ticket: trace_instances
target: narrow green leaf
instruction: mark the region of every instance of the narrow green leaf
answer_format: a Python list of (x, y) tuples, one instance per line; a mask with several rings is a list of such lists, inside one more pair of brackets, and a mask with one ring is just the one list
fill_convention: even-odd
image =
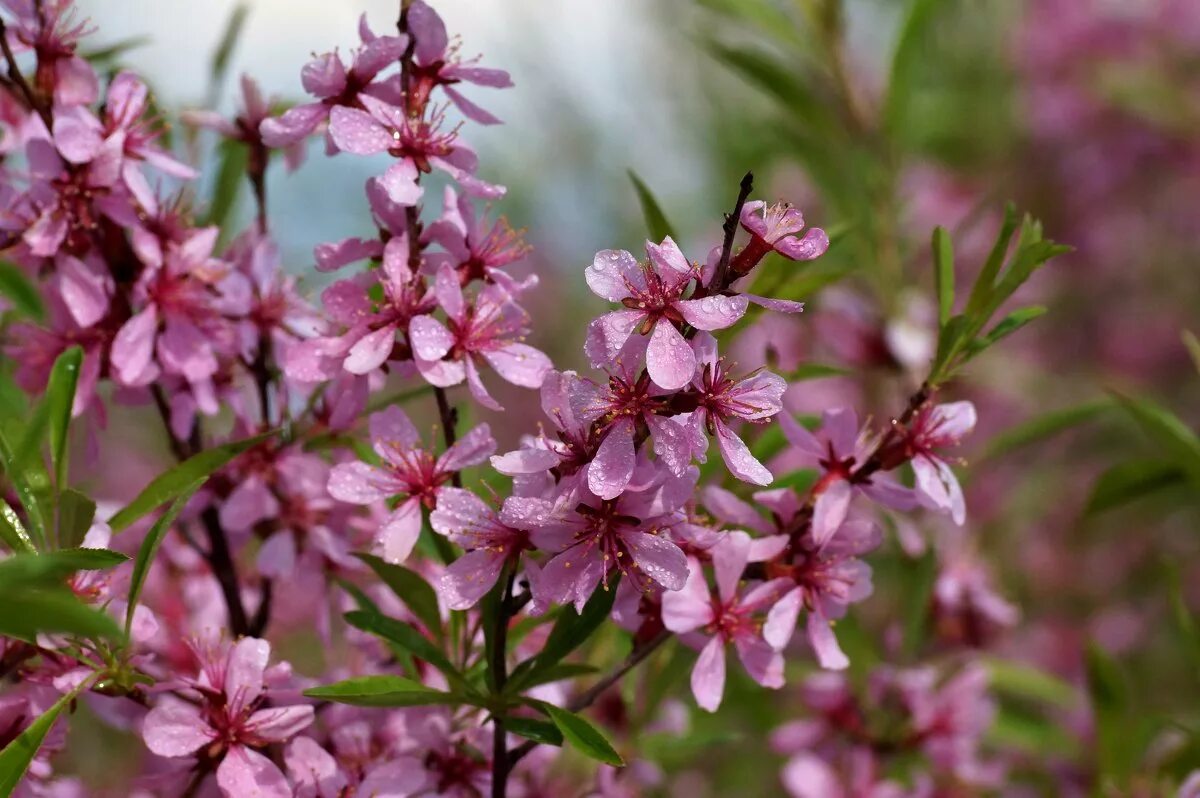
[(950, 320), (953, 310), (955, 286), (954, 257), (952, 239), (945, 229), (939, 226), (934, 231), (932, 241), (934, 268), (935, 292), (937, 297), (939, 312), (939, 327), (943, 327)]
[(205, 224), (225, 227), (236, 205), (248, 165), (249, 155), (247, 147), (243, 143), (232, 141), (222, 141), (217, 148), (218, 169), (214, 180), (212, 194), (209, 201)]
[(1020, 309), (1009, 314), (987, 333), (970, 342), (965, 349), (966, 358), (972, 358), (986, 350), (999, 341), (1020, 329), (1030, 322), (1046, 313), (1047, 309), (1042, 306), (1032, 306)]
[(513, 716), (505, 718), (504, 722), (505, 730), (541, 744), (556, 746), (563, 746), (563, 735), (553, 723), (531, 718)]
[(10, 482), (22, 505), (31, 528), (31, 538), (40, 548), (45, 548), (47, 541), (45, 519), (40, 499), (25, 469), (19, 467), (14, 450), (4, 431), (0, 428), (0, 459)]
[(38, 554), (22, 553), (0, 560), (0, 588), (49, 587), (57, 586), (66, 578), (77, 571), (102, 570), (117, 566), (129, 559), (125, 554), (107, 549), (72, 548)]
[(426, 661), (444, 674), (453, 687), (466, 691), (471, 689), (462, 674), (450, 661), (447, 656), (428, 639), (413, 627), (405, 623), (381, 614), (368, 611), (358, 610), (344, 614), (346, 621), (356, 628), (382, 637), (395, 643), (415, 656)]
[(134, 36), (119, 40), (109, 45), (80, 53), (82, 57), (95, 65), (104, 66), (115, 61), (126, 53), (152, 43), (152, 38), (148, 36)]
[(0, 591), (0, 605), (4, 608), (0, 616), (0, 635), (7, 635), (31, 642), (41, 633), (63, 633), (90, 637), (119, 637), (120, 629), (108, 614), (84, 604), (67, 588), (37, 588), (23, 587), (18, 590), (7, 584)]
[(333, 702), (368, 707), (402, 707), (439, 704), (454, 705), (466, 703), (463, 699), (451, 693), (432, 689), (408, 679), (392, 675), (378, 675), (356, 678), (305, 690), (304, 695)]
[(376, 556), (365, 553), (357, 553), (356, 556), (370, 567), (375, 573), (406, 605), (428, 630), (441, 636), (441, 618), (436, 593), (430, 584), (418, 574), (402, 566), (389, 563)]
[(581, 716), (550, 704), (544, 704), (544, 709), (565, 738), (572, 746), (592, 759), (617, 767), (624, 767), (624, 761), (598, 729)]
[(72, 346), (59, 355), (52, 368), (44, 401), (48, 407), (50, 448), (56, 487), (60, 490), (66, 487), (68, 433), (83, 353), (79, 346)]
[(38, 322), (45, 321), (45, 307), (38, 288), (20, 267), (10, 261), (0, 260), (0, 295), (8, 299), (14, 310), (24, 316)]
[(1166, 455), (1180, 466), (1199, 487), (1200, 485), (1200, 439), (1175, 415), (1168, 410), (1147, 399), (1132, 398), (1118, 393), (1113, 394), (1123, 407), (1142, 427), (1149, 436), (1161, 447)]
[(1087, 679), (1096, 726), (1096, 761), (1102, 776), (1112, 777), (1120, 783), (1131, 773), (1141, 752), (1129, 739), (1133, 722), (1129, 686), (1119, 664), (1104, 650), (1092, 642), (1087, 648), (1085, 659)]
[(912, 565), (908, 567), (905, 578), (904, 609), (903, 649), (909, 657), (916, 657), (924, 644), (929, 623), (930, 604), (937, 575), (937, 556), (931, 549)]
[(1183, 330), (1181, 334), (1181, 338), (1190, 356), (1197, 371), (1200, 372), (1200, 340), (1190, 330)]
[(96, 505), (92, 499), (75, 489), (67, 488), (59, 492), (57, 509), (58, 519), (58, 547), (63, 548), (79, 547), (94, 520)]
[(911, 0), (897, 39), (893, 54), (884, 112), (885, 125), (893, 135), (902, 134), (912, 111), (916, 66), (927, 59), (927, 50), (923, 45), (928, 39), (929, 30), (936, 15), (936, 10), (943, 0)]
[(63, 696), (44, 713), (35, 720), (0, 752), (0, 798), (8, 798), (14, 791), (58, 717), (75, 699), (81, 691), (90, 686), (90, 677), (79, 684), (75, 689)]
[(984, 308), (990, 299), (995, 281), (1003, 264), (1019, 220), (1015, 206), (1010, 203), (1006, 205), (1004, 218), (996, 240), (983, 268), (977, 277), (970, 294), (965, 311), (967, 317), (973, 316)]
[(521, 672), (520, 681), (513, 688), (522, 687), (542, 672), (557, 664), (590, 637), (600, 625), (608, 619), (615, 599), (617, 582), (616, 578), (606, 586), (598, 587), (585, 605), (582, 612), (578, 614), (570, 607), (565, 607), (548, 636), (541, 653), (537, 655), (534, 664)]
[(654, 243), (661, 242), (667, 235), (674, 239), (677, 235), (653, 193), (633, 170), (626, 170), (638, 196), (649, 237)]
[(0, 537), (13, 553), (25, 552), (30, 553), (37, 553), (33, 542), (16, 512), (4, 499), (0, 496)]
[(985, 662), (989, 675), (991, 688), (997, 693), (1044, 704), (1051, 704), (1064, 708), (1070, 708), (1078, 705), (1080, 698), (1079, 691), (1072, 685), (1052, 674), (1017, 662), (988, 657)]
[(837, 376), (844, 376), (851, 373), (848, 369), (825, 364), (809, 363), (800, 366), (787, 374), (788, 383)]
[(213, 84), (220, 84), (227, 72), (232, 54), (237, 44), (249, 13), (249, 6), (245, 3), (240, 3), (235, 6), (226, 23), (223, 33), (213, 54), (210, 66), (210, 76)]
[(200, 452), (158, 476), (132, 501), (110, 519), (109, 524), (114, 533), (119, 533), (146, 514), (165, 503), (174, 499), (189, 489), (196, 481), (205, 479), (240, 454), (275, 435), (277, 431), (271, 431), (253, 437), (230, 443)]
[(167, 510), (153, 525), (142, 542), (134, 562), (127, 599), (127, 605), (124, 632), (127, 640), (129, 637), (136, 609), (144, 583), (158, 550), (175, 520), (192, 496), (206, 480), (200, 478), (175, 499)]
[(1184, 597), (1179, 565), (1174, 562), (1168, 562), (1165, 569), (1168, 595), (1173, 620), (1185, 655), (1192, 665), (1194, 675), (1200, 676), (1200, 629), (1195, 618)]
[[(539, 670), (532, 676), (523, 676), (520, 682), (520, 691), (526, 691), (536, 686), (579, 677), (595, 673), (597, 669), (593, 666), (581, 663), (560, 663), (543, 670)], [(511, 680), (506, 686), (505, 692), (510, 694), (513, 683)]]
[(1085, 508), (1085, 514), (1094, 515), (1107, 511), (1168, 488), (1185, 485), (1187, 481), (1186, 473), (1177, 464), (1156, 460), (1129, 460), (1115, 465), (1103, 472), (1094, 485)]
[(992, 458), (1006, 454), (1025, 446), (1047, 439), (1064, 431), (1089, 422), (1113, 407), (1113, 402), (1103, 399), (1052, 411), (1034, 418), (1010, 428), (994, 437), (981, 459)]

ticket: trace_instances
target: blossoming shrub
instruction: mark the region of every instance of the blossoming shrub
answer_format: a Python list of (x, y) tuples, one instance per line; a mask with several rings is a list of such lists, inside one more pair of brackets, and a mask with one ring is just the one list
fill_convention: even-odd
[[(711, 248), (690, 258), (668, 232), (645, 244), (645, 258), (617, 248), (582, 257), (577, 276), (612, 308), (587, 324), (583, 359), (557, 364), (529, 342), (537, 321), (523, 306), (539, 279), (512, 269), (528, 252), (519, 235), (478, 203), (503, 197), (447, 112), (481, 125), (499, 121), (460, 90), (509, 87), (508, 74), (463, 58), (435, 10), (421, 0), (405, 0), (387, 31), (360, 22), (358, 49), (315, 56), (299, 73), (311, 101), (279, 111), (247, 77), (237, 118), (190, 111), (182, 121), (221, 136), (221, 170), (248, 178), (258, 209), (249, 229), (231, 230), (222, 198), (193, 205), (195, 170), (173, 154), (146, 84), (133, 73), (102, 74), (80, 49), (91, 29), (65, 0), (7, 0), (0, 34), (8, 69), (3, 88), (4, 341), (0, 590), (2, 794), (79, 795), (88, 789), (60, 761), (70, 753), (65, 729), (85, 703), (104, 726), (133, 733), (144, 746), (122, 794), (247, 796), (622, 795), (653, 789), (660, 778), (630, 727), (587, 709), (618, 702), (641, 664), (659, 663), (659, 696), (687, 672), (695, 705), (713, 713), (726, 703), (728, 649), (758, 687), (798, 685), (810, 714), (780, 723), (770, 743), (785, 759), (781, 782), (793, 796), (972, 794), (1003, 783), (1005, 762), (981, 745), (994, 713), (985, 665), (967, 659), (854, 671), (855, 653), (836, 626), (872, 597), (872, 556), (912, 512), (934, 513), (959, 526), (968, 516), (953, 451), (977, 423), (972, 403), (942, 399), (958, 369), (1038, 315), (1006, 304), (1037, 268), (1065, 250), (1010, 210), (969, 291), (957, 291), (949, 235), (934, 232), (938, 349), (892, 419), (861, 419), (853, 407), (830, 407), (818, 418), (793, 418), (782, 406), (790, 376), (726, 357), (722, 334), (761, 314), (801, 314), (802, 301), (758, 293), (762, 274), (802, 274), (835, 243), (789, 204), (756, 199), (748, 173)], [(317, 245), (312, 268), (336, 276), (314, 303), (282, 268), (265, 193), (265, 172), (279, 155), (293, 168), (316, 135), (330, 156), (378, 156), (379, 170), (364, 186), (374, 234)], [(112, 513), (71, 485), (68, 459), (119, 405), (161, 427), (177, 463)], [(898, 598), (945, 622), (1013, 624), (1015, 611), (967, 564)], [(545, 418), (512, 451), (500, 452), (487, 424), (459, 424), (472, 404), (498, 411), (497, 379), (530, 391)], [(421, 401), (437, 407), (438, 436), (423, 435), (404, 408)], [(668, 709), (643, 693), (621, 711), (662, 708), (642, 725), (673, 730)], [(313, 636), (301, 670), (279, 653), (298, 628)], [(107, 439), (96, 461), (116, 465), (129, 455)], [(786, 446), (793, 468), (767, 466)]]

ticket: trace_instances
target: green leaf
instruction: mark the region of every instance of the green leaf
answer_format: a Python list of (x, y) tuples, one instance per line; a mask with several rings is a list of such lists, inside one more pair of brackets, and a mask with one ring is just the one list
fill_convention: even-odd
[(1200, 439), (1176, 416), (1168, 410), (1147, 399), (1137, 399), (1114, 393), (1119, 403), (1142, 427), (1151, 438), (1161, 447), (1166, 455), (1183, 469), (1196, 484), (1200, 487)]
[(376, 556), (365, 553), (358, 553), (354, 555), (368, 565), (375, 573), (405, 604), (424, 625), (427, 629), (441, 636), (441, 617), (435, 591), (425, 579), (416, 573), (402, 566), (389, 563)]
[(1014, 311), (1003, 319), (985, 335), (981, 336), (970, 342), (966, 347), (965, 353), (967, 358), (972, 358), (1006, 337), (1017, 331), (1030, 322), (1046, 313), (1047, 309), (1042, 306), (1031, 306)]
[(229, 221), (230, 216), (236, 206), (240, 189), (248, 168), (249, 154), (247, 147), (239, 142), (228, 140), (221, 142), (217, 148), (217, 157), (218, 167), (204, 223), (224, 228)]
[(128, 640), (135, 612), (144, 583), (158, 550), (175, 520), (192, 496), (204, 483), (205, 479), (199, 479), (174, 500), (167, 510), (153, 525), (142, 542), (134, 562), (127, 599), (127, 606), (124, 633)]
[(582, 612), (577, 614), (572, 607), (564, 607), (546, 640), (541, 653), (514, 671), (512, 691), (523, 687), (543, 672), (557, 664), (584, 642), (609, 618), (615, 598), (618, 579), (614, 579), (606, 586), (598, 587), (585, 605)]
[(17, 590), (10, 584), (0, 590), (0, 604), (4, 608), (0, 616), (0, 635), (6, 635), (32, 642), (40, 633), (63, 633), (90, 637), (119, 637), (120, 631), (115, 622), (108, 614), (85, 605), (68, 588), (32, 588), (27, 586)]
[(927, 59), (927, 49), (923, 45), (928, 41), (928, 32), (935, 17), (935, 13), (942, 0), (911, 0), (901, 27), (893, 53), (884, 112), (885, 125), (893, 135), (900, 134), (905, 128), (913, 105), (912, 98), (914, 91), (914, 73), (920, 62)]
[(1190, 356), (1197, 371), (1200, 372), (1200, 340), (1190, 330), (1183, 330), (1181, 334), (1181, 338)]
[(8, 798), (17, 786), (58, 717), (90, 683), (90, 677), (79, 684), (75, 689), (63, 696), (44, 713), (35, 720), (0, 752), (0, 798)]
[(1085, 659), (1087, 679), (1096, 726), (1096, 760), (1103, 775), (1111, 776), (1121, 782), (1132, 772), (1140, 752), (1136, 746), (1130, 744), (1130, 731), (1133, 725), (1129, 687), (1119, 664), (1106, 652), (1092, 642), (1087, 648)]
[(54, 470), (55, 484), (60, 491), (66, 485), (68, 434), (77, 383), (82, 361), (83, 352), (79, 346), (73, 346), (59, 355), (52, 368), (44, 401), (48, 407), (51, 460)]
[(1102, 473), (1093, 487), (1085, 509), (1085, 515), (1096, 515), (1168, 488), (1187, 484), (1186, 474), (1177, 464), (1155, 460), (1129, 460), (1113, 466)]
[(1068, 429), (1087, 423), (1113, 407), (1113, 402), (1103, 399), (1052, 411), (1010, 428), (994, 437), (981, 459), (992, 458), (1003, 455), (1030, 444), (1045, 440)]
[(811, 363), (800, 366), (787, 374), (787, 382), (792, 382), (846, 375), (852, 373), (847, 369), (826, 364)]
[(134, 36), (119, 40), (109, 45), (80, 53), (82, 57), (95, 65), (102, 67), (114, 62), (126, 53), (133, 50), (147, 45), (152, 42), (152, 38), (148, 36)]
[(57, 511), (58, 517), (58, 547), (63, 548), (79, 547), (94, 520), (96, 505), (92, 499), (75, 489), (67, 488), (59, 492)]
[(403, 707), (440, 704), (455, 705), (466, 703), (463, 699), (451, 693), (432, 689), (408, 679), (392, 675), (377, 675), (350, 679), (306, 690), (304, 696), (340, 703), (366, 707)]
[(146, 514), (190, 489), (195, 482), (206, 479), (213, 473), (242, 453), (275, 435), (277, 431), (270, 431), (253, 437), (230, 443), (200, 452), (155, 478), (137, 497), (110, 519), (109, 524), (114, 533), (119, 533)]
[(563, 746), (563, 735), (553, 723), (531, 718), (511, 716), (504, 719), (505, 730), (541, 744), (556, 746)]
[(227, 71), (231, 57), (239, 39), (249, 13), (249, 6), (245, 3), (239, 3), (232, 11), (226, 23), (225, 28), (211, 59), (210, 68), (210, 75), (212, 83), (218, 85), (222, 82)]
[(15, 311), (24, 316), (38, 322), (45, 322), (45, 307), (38, 288), (20, 267), (10, 261), (0, 260), (0, 295), (8, 299)]
[(998, 693), (1042, 704), (1051, 704), (1064, 708), (1071, 708), (1079, 703), (1080, 695), (1076, 688), (1051, 673), (1011, 661), (989, 657), (984, 660), (989, 673), (991, 688)]
[(930, 549), (919, 559), (906, 569), (905, 580), (906, 585), (903, 594), (904, 611), (903, 650), (910, 657), (916, 657), (924, 644), (929, 623), (930, 604), (937, 575), (937, 555)]
[(550, 704), (544, 704), (543, 707), (551, 719), (561, 732), (566, 741), (573, 747), (591, 758), (616, 767), (624, 767), (624, 761), (599, 730), (581, 716)]
[(935, 289), (939, 311), (939, 327), (945, 326), (951, 317), (953, 309), (955, 286), (954, 259), (952, 239), (945, 229), (939, 226), (934, 231), (932, 241)]
[(125, 554), (107, 549), (73, 548), (37, 554), (19, 554), (0, 560), (0, 589), (22, 587), (56, 586), (76, 571), (102, 570), (117, 566), (129, 559)]
[(25, 552), (30, 553), (36, 553), (36, 548), (15, 510), (0, 496), (0, 537), (13, 553)]
[(668, 236), (675, 239), (677, 235), (653, 193), (633, 170), (626, 171), (636, 191), (646, 225), (649, 238), (654, 242), (660, 242)]
[(579, 677), (595, 673), (597, 669), (593, 666), (581, 663), (560, 663), (543, 670), (539, 670), (533, 675), (524, 679), (521, 685), (521, 690), (527, 690), (536, 686)]
[(1003, 264), (1019, 220), (1015, 206), (1010, 202), (1005, 208), (1005, 213), (1001, 228), (989, 256), (976, 280), (969, 297), (965, 311), (967, 317), (973, 316), (984, 309), (991, 297), (995, 281)]
[(344, 614), (346, 621), (358, 629), (377, 635), (398, 645), (415, 656), (426, 661), (444, 674), (453, 687), (467, 691), (471, 689), (463, 675), (450, 661), (447, 656), (428, 639), (413, 627), (400, 621), (378, 613), (364, 610), (357, 610)]
[[(20, 500), (31, 528), (32, 539), (44, 549), (47, 543), (45, 518), (41, 501), (28, 469), (19, 465), (15, 452), (3, 430), (0, 430), (0, 460), (16, 494)], [(32, 475), (36, 477), (45, 469), (34, 469)]]

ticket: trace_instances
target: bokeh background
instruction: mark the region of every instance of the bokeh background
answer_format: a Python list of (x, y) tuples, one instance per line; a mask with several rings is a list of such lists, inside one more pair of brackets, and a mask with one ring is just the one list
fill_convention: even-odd
[[(1199, 762), (1200, 680), (1172, 618), (1200, 605), (1200, 529), (1196, 491), (1161, 467), (1162, 448), (1113, 404), (1113, 393), (1151, 398), (1195, 430), (1200, 424), (1200, 375), (1183, 333), (1200, 330), (1200, 8), (1195, 0), (957, 0), (912, 3), (887, 0), (602, 0), (439, 0), (435, 5), (469, 53), (510, 71), (517, 88), (486, 97), (505, 125), (471, 131), (485, 178), (509, 186), (498, 206), (534, 247), (528, 262), (544, 281), (533, 304), (540, 344), (560, 367), (583, 367), (581, 323), (603, 304), (585, 291), (581, 272), (598, 248), (638, 249), (646, 230), (628, 169), (651, 187), (691, 256), (700, 260), (715, 242), (742, 173), (754, 170), (758, 197), (790, 200), (835, 237), (829, 254), (801, 276), (776, 273), (760, 279), (809, 302), (799, 319), (761, 319), (733, 344), (740, 363), (795, 373), (807, 362), (831, 367), (793, 385), (786, 402), (797, 415), (848, 402), (882, 420), (895, 412), (923, 375), (937, 332), (931, 297), (930, 232), (939, 224), (953, 233), (962, 284), (969, 282), (988, 252), (1008, 200), (1042, 220), (1047, 236), (1076, 248), (1041, 272), (1019, 299), (1047, 307), (1047, 314), (972, 365), (949, 393), (976, 401), (982, 423), (965, 451), (971, 518), (963, 531), (924, 523), (908, 540), (935, 542), (934, 567), (964, 572), (1019, 609), (1019, 622), (976, 627), (943, 617), (936, 634), (946, 646), (966, 644), (1049, 672), (1079, 691), (1073, 699), (1007, 704), (994, 734), (1026, 761), (1034, 788), (1084, 790), (1104, 754), (1085, 684), (1085, 647), (1094, 643), (1121, 664), (1130, 696), (1129, 754), (1148, 774), (1179, 774)], [(252, 1), (225, 80), (214, 85), (208, 65), (236, 4), (231, 1), (138, 3), (92, 0), (79, 5), (99, 25), (98, 46), (147, 37), (119, 59), (150, 79), (162, 108), (238, 107), (237, 74), (248, 73), (281, 102), (300, 100), (299, 69), (313, 52), (353, 47), (360, 12), (378, 29), (394, 24), (395, 1)], [(774, 758), (761, 741), (767, 728), (799, 711), (795, 696), (764, 696), (734, 683), (719, 725), (702, 718), (691, 748), (662, 744), (656, 754), (680, 795), (778, 795)], [(360, 185), (378, 166), (344, 156), (326, 160), (314, 140), (308, 162), (293, 174), (274, 163), (268, 181), (272, 223), (289, 267), (315, 293), (312, 245), (366, 231), (370, 222)], [(923, 560), (893, 543), (878, 567), (876, 598), (860, 606), (844, 637), (862, 640), (856, 663), (906, 657), (896, 640), (906, 610), (897, 604)], [(1097, 479), (1123, 466), (1137, 489), (1098, 499)], [(534, 422), (518, 409), (494, 426), (514, 432)], [(201, 155), (212, 143), (201, 137), (185, 143)], [(1039, 776), (1048, 761), (1060, 782)]]

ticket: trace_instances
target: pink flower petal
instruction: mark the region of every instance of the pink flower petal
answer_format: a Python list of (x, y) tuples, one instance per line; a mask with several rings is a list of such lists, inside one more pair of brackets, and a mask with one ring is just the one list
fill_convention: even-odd
[(350, 153), (366, 155), (387, 151), (394, 143), (393, 137), (374, 117), (362, 110), (336, 105), (330, 112), (330, 126), (329, 131), (332, 139), (339, 149)]
[(352, 346), (343, 364), (344, 368), (352, 374), (368, 374), (383, 365), (389, 358), (394, 348), (396, 328), (396, 324), (388, 324), (362, 338)]
[(633, 422), (627, 418), (621, 418), (610, 427), (594, 458), (588, 467), (588, 487), (597, 496), (603, 499), (614, 499), (623, 492), (632, 477), (636, 460), (633, 439)]
[(142, 727), (142, 736), (150, 751), (161, 756), (172, 757), (188, 756), (213, 740), (216, 735), (204, 720), (198, 707), (171, 696), (164, 696), (154, 708), (147, 714)]
[(724, 644), (719, 636), (712, 637), (702, 650), (691, 673), (691, 689), (698, 705), (709, 712), (714, 712), (719, 708), (723, 696), (725, 680), (725, 659)]
[(618, 302), (630, 296), (630, 282), (636, 287), (644, 285), (644, 279), (640, 273), (640, 266), (632, 254), (623, 250), (603, 250), (595, 254), (592, 264), (585, 269), (585, 280), (590, 289), (597, 295), (612, 302)]
[(383, 559), (391, 563), (402, 563), (407, 559), (416, 543), (422, 527), (422, 515), (420, 502), (416, 499), (408, 499), (392, 512), (378, 533), (377, 541), (382, 551)]
[(382, 500), (399, 492), (403, 487), (395, 478), (375, 467), (362, 462), (340, 463), (331, 470), (328, 485), (328, 493), (337, 500), (353, 504), (363, 505)]
[(724, 421), (716, 418), (717, 443), (723, 459), (730, 472), (740, 480), (763, 486), (769, 485), (773, 479), (773, 475), (760, 461), (755, 458), (743, 440), (732, 431)]
[(623, 534), (623, 540), (640, 572), (661, 585), (668, 591), (675, 591), (684, 588), (688, 578), (688, 565), (686, 556), (673, 542), (659, 536), (637, 531)]
[(655, 325), (647, 351), (646, 360), (648, 372), (654, 383), (665, 390), (672, 391), (681, 389), (691, 381), (696, 371), (697, 366), (694, 352), (688, 343), (668, 319), (660, 319)]
[(819, 548), (823, 546), (833, 537), (847, 517), (854, 489), (849, 482), (841, 478), (829, 484), (817, 498), (815, 503), (812, 524), (812, 542)]
[(480, 424), (472, 429), (463, 436), (439, 458), (437, 465), (438, 469), (445, 472), (459, 471), (465, 468), (481, 464), (496, 451), (496, 443), (487, 424)]
[(229, 749), (216, 772), (218, 786), (226, 798), (243, 798), (250, 796), (257, 798), (293, 798), (293, 793), (284, 775), (276, 765), (264, 755), (240, 745), (235, 745)]
[(314, 717), (314, 708), (304, 704), (283, 707), (272, 707), (261, 709), (253, 713), (247, 720), (244, 728), (258, 740), (269, 742), (284, 742), (312, 724)]
[(466, 610), (473, 606), (495, 585), (507, 556), (507, 551), (488, 548), (468, 552), (448, 566), (437, 582), (438, 592), (451, 610)]
[(667, 629), (678, 634), (682, 634), (694, 631), (712, 622), (713, 618), (713, 609), (711, 597), (700, 563), (693, 558), (688, 558), (688, 578), (683, 588), (677, 591), (664, 592), (662, 596), (662, 622)]
[(590, 322), (585, 343), (585, 351), (593, 366), (598, 368), (612, 363), (618, 356), (633, 332), (646, 317), (646, 312), (638, 310), (622, 310), (608, 313)]
[(711, 296), (698, 299), (675, 301), (674, 306), (689, 324), (698, 329), (707, 331), (724, 329), (732, 325), (742, 318), (747, 310), (748, 300), (743, 296)]

